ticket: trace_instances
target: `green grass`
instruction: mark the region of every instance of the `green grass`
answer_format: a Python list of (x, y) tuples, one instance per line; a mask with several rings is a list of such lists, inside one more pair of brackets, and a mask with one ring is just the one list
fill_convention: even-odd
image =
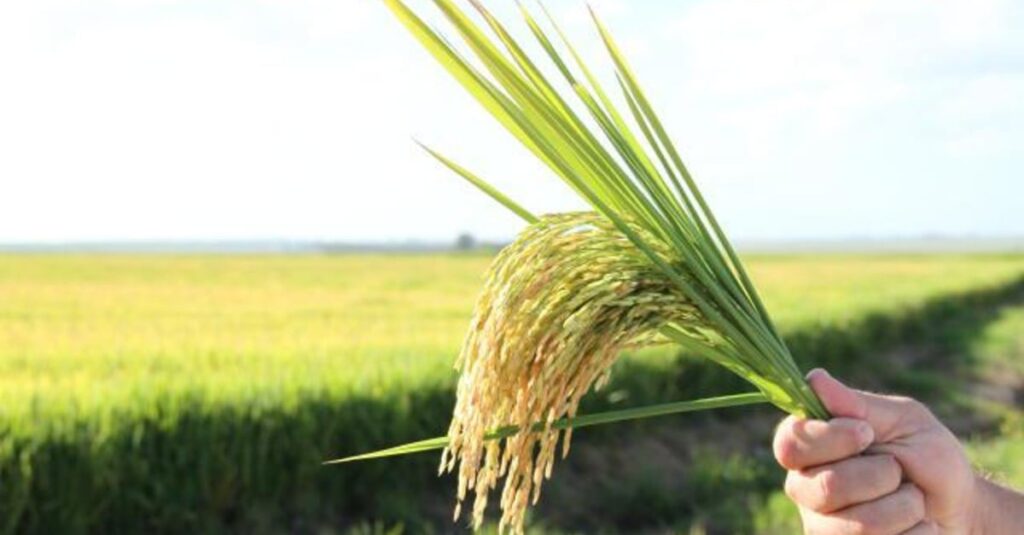
[(1016, 407), (1003, 416), (1000, 437), (977, 437), (970, 442), (969, 453), (977, 466), (996, 480), (1024, 490), (1024, 411), (1019, 408), (1024, 399), (1024, 306), (1005, 309), (997, 319), (984, 329), (981, 336), (971, 344), (974, 371), (984, 382), (1005, 389), (996, 396), (1003, 398), (1004, 403)]
[[(416, 530), (417, 518), (447, 515), (452, 482), (433, 478), (434, 456), (374, 463), (340, 469), (319, 467), (318, 461), (440, 433), (451, 407), (452, 364), (489, 257), (473, 255), (279, 256), (9, 255), (0, 257), (0, 477), (0, 526), (27, 532), (234, 530), (249, 531), (303, 521), (308, 528), (379, 518)], [(971, 300), (949, 296), (993, 294), (1024, 277), (1024, 256), (832, 256), (751, 257), (747, 263), (768, 305), (803, 363), (822, 362), (841, 367), (883, 341), (897, 343)], [(594, 403), (629, 405), (745, 390), (742, 383), (677, 358), (662, 348), (630, 357), (619, 369), (619, 380)], [(1019, 343), (1014, 327), (995, 322), (974, 342), (978, 356), (1008, 365), (1006, 344)], [(993, 446), (992, 458), (1010, 458), (1016, 450), (1008, 443), (1005, 455)]]

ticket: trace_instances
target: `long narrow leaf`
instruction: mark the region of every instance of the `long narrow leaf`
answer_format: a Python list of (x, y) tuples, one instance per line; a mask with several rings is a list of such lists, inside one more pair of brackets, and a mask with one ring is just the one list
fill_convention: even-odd
[(443, 164), (489, 196), (529, 223), (537, 222), (538, 218), (520, 205), (479, 177), (468, 170), (445, 157), (436, 151), (421, 143), (416, 141), (422, 148)]
[[(550, 423), (550, 428), (557, 429), (579, 428), (688, 412), (764, 403), (768, 402), (768, 398), (760, 392), (738, 394), (647, 406), (560, 419)], [(326, 461), (322, 464), (336, 464), (443, 449), (448, 443), (448, 437), (442, 436), (348, 457)], [(485, 438), (492, 440), (508, 437), (521, 431), (515, 426), (508, 426), (489, 433)], [(548, 428), (547, 424), (537, 423), (532, 426), (531, 431), (542, 431)]]
[[(742, 263), (707, 204), (666, 131), (636, 79), (634, 74), (609, 33), (594, 11), (590, 9), (591, 16), (605, 45), (617, 68), (618, 73), (656, 134), (659, 141), (668, 153), (675, 167), (686, 184), (686, 193), (680, 188), (680, 195), (691, 194), (699, 207), (700, 214), (696, 219), (697, 225), (703, 225), (705, 220), (714, 231), (714, 239), (709, 241), (712, 245), (716, 242), (723, 250), (728, 261), (739, 276), (742, 286), (758, 313), (752, 316), (752, 320), (760, 322), (764, 325), (766, 332), (761, 333), (756, 329), (750, 329), (760, 344), (766, 344), (763, 352), (796, 377), (801, 376), (792, 358), (775, 358), (789, 353), (777, 331)], [(823, 418), (828, 416), (828, 412), (804, 381), (795, 381), (789, 376), (788, 381), (794, 381), (793, 387), (799, 393), (814, 416)]]

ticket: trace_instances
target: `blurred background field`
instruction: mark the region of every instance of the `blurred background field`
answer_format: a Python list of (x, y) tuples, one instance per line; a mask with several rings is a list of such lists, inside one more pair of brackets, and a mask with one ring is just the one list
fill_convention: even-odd
[[(323, 468), (321, 460), (443, 433), (452, 403), (453, 363), (489, 254), (430, 254), (273, 255), (9, 254), (0, 256), (0, 529), (10, 532), (324, 532), (447, 532), (465, 529), (449, 520), (454, 481), (434, 476), (434, 455)], [(1021, 405), (1024, 398), (1024, 255), (756, 255), (748, 259), (754, 278), (803, 367), (823, 365), (861, 387), (894, 390), (924, 398), (967, 440), (978, 463), (1017, 484), (1024, 482)], [(775, 412), (765, 409), (668, 418), (580, 432), (572, 457), (560, 464), (531, 523), (537, 532), (629, 532), (791, 533), (794, 513), (778, 492), (782, 476), (767, 451)], [(742, 382), (689, 356), (662, 347), (623, 358), (609, 387), (589, 397), (586, 411), (749, 390)]]

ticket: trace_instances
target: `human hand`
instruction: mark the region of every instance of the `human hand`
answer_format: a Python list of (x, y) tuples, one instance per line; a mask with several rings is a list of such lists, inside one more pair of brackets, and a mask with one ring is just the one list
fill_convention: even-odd
[(957, 438), (922, 404), (910, 398), (867, 393), (848, 388), (823, 370), (815, 370), (807, 377), (811, 386), (834, 417), (828, 422), (787, 417), (778, 427), (774, 441), (774, 452), (779, 463), (788, 470), (785, 488), (787, 494), (798, 506), (806, 535), (850, 534), (881, 535), (965, 534), (978, 532), (976, 501), (985, 483), (978, 480)]

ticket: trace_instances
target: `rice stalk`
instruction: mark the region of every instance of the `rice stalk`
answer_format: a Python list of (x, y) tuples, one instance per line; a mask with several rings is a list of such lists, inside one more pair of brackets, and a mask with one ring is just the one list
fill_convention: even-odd
[(491, 491), (503, 477), (500, 531), (522, 532), (526, 507), (539, 499), (542, 480), (550, 476), (559, 440), (566, 455), (578, 405), (585, 393), (606, 383), (611, 365), (623, 349), (667, 340), (721, 365), (758, 387), (759, 394), (700, 400), (675, 406), (677, 411), (765, 400), (792, 414), (822, 418), (829, 415), (806, 382), (775, 327), (752, 282), (613, 38), (592, 11), (593, 22), (614, 66), (616, 79), (629, 115), (621, 112), (552, 18), (546, 17), (561, 46), (521, 4), (525, 24), (562, 82), (553, 82), (498, 20), (477, 0), (468, 0), (477, 16), (473, 19), (452, 0), (431, 0), (475, 58), (472, 62), (400, 0), (382, 0), (404, 26), (501, 125), (592, 207), (593, 211), (537, 217), (467, 169), (427, 147), (434, 157), (530, 224), (492, 263), (460, 355), (456, 406), (447, 436), (346, 459), (354, 460), (443, 448), (441, 471), (458, 471), (456, 519), (469, 491), (475, 492), (471, 523), (479, 527)]

